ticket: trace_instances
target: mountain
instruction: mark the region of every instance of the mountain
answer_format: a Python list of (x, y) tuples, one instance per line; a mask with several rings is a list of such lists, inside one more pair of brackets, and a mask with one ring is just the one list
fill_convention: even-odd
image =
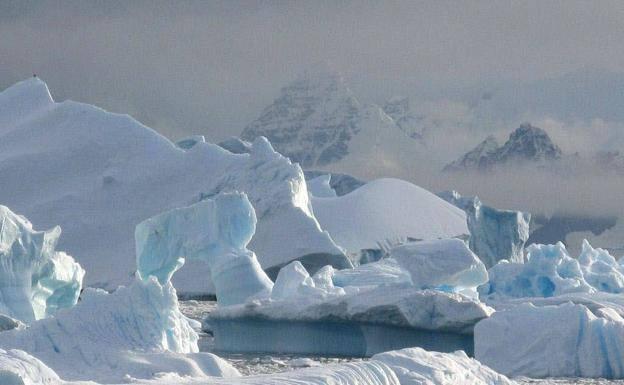
[(533, 126), (529, 123), (525, 123), (513, 131), (504, 145), (499, 147), (494, 137), (490, 136), (473, 149), (454, 161), (444, 167), (444, 171), (459, 171), (463, 170), (482, 171), (488, 171), (495, 167), (506, 165), (526, 163), (540, 163), (549, 162), (561, 159), (562, 155), (561, 149), (553, 142), (549, 136), (543, 129)]
[(417, 141), (410, 140), (392, 118), (377, 105), (361, 103), (349, 88), (340, 74), (325, 65), (319, 65), (305, 72), (290, 84), (282, 88), (279, 96), (251, 123), (242, 132), (241, 139), (250, 141), (260, 136), (265, 136), (279, 152), (302, 165), (304, 169), (325, 168), (330, 165), (341, 165), (340, 171), (344, 172), (365, 170), (371, 167), (394, 167), (401, 164), (400, 152), (418, 152), (420, 146)]
[(410, 102), (409, 98), (394, 97), (386, 102), (383, 107), (384, 112), (394, 119), (397, 125), (410, 137), (416, 139), (422, 139), (424, 135), (422, 124), (423, 116), (418, 117), (411, 113), (410, 108)]

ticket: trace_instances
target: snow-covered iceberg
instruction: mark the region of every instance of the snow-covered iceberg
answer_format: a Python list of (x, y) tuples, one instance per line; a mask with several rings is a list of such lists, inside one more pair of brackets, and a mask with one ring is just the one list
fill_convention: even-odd
[(308, 190), (311, 196), (316, 197), (325, 198), (329, 197), (329, 198), (337, 196), (336, 191), (330, 186), (331, 174), (324, 174), (308, 180), (307, 181)]
[(105, 383), (122, 382), (127, 375), (137, 378), (150, 378), (159, 372), (175, 372), (181, 375), (200, 376), (210, 375), (219, 376), (238, 375), (237, 371), (225, 361), (209, 353), (199, 353), (197, 344), (198, 336), (185, 316), (179, 311), (176, 293), (171, 283), (161, 285), (154, 276), (144, 280), (135, 280), (129, 287), (121, 287), (111, 294), (95, 289), (86, 289), (80, 302), (72, 308), (58, 313), (54, 317), (33, 322), (28, 328), (21, 330), (12, 330), (0, 333), (0, 345), (4, 349), (15, 349), (22, 350), (42, 361), (65, 380), (92, 380)]
[(484, 265), (478, 257), (469, 249), (464, 241), (456, 239), (438, 240), (414, 242), (394, 247), (389, 252), (390, 257), (398, 262), (401, 267), (410, 273), (413, 286), (424, 289), (429, 288), (454, 292), (460, 292), (477, 298), (476, 288), (488, 281), (488, 274)]
[(17, 350), (7, 350), (0, 349), (0, 384), (5, 385), (53, 385), (63, 383), (56, 373), (39, 360), (23, 351)]
[[(96, 107), (71, 101), (54, 102), (45, 83), (37, 78), (31, 78), (0, 92), (0, 202), (25, 215), (35, 224), (48, 227), (58, 224), (64, 229), (58, 246), (75, 257), (89, 273), (85, 278), (85, 285), (113, 290), (118, 286), (130, 283), (135, 272), (133, 235), (136, 224), (163, 211), (188, 205), (221, 192), (241, 191), (247, 194), (256, 211), (258, 222), (255, 236), (249, 246), (263, 267), (280, 266), (300, 257), (324, 258), (324, 262), (342, 261), (345, 267), (349, 262), (314, 217), (302, 169), (276, 152), (265, 139), (259, 138), (250, 146), (249, 153), (234, 154), (216, 145), (204, 142), (197, 137), (177, 145), (128, 116), (110, 113)], [(181, 294), (212, 293), (211, 283), (203, 278), (210, 274), (201, 261), (189, 261), (174, 277), (174, 284)]]
[(475, 356), (479, 361), (504, 374), (513, 376), (548, 377), (583, 377), (624, 378), (624, 364), (621, 353), (624, 349), (624, 319), (610, 308), (600, 308), (594, 314), (582, 305), (565, 303), (558, 306), (550, 306), (536, 307), (530, 304), (525, 304), (494, 313), (491, 317), (478, 323), (475, 329)]
[(503, 260), (520, 263), (524, 262), (524, 246), (529, 237), (529, 226), (531, 215), (524, 212), (508, 210), (501, 210), (482, 204), (478, 197), (463, 197), (455, 191), (446, 191), (438, 194), (441, 198), (465, 211), (467, 218), (467, 223), (470, 234), (470, 247), (489, 268), (495, 265), (498, 261)]
[(353, 255), (359, 255), (361, 250), (379, 248), (379, 244), (391, 240), (426, 240), (468, 236), (468, 231), (465, 214), (459, 209), (424, 189), (403, 180), (387, 178), (371, 181), (348, 194), (337, 197), (311, 197), (314, 213), (322, 228), (328, 231), (334, 241)]
[(243, 303), (250, 297), (270, 294), (273, 284), (262, 269), (254, 253), (248, 250), (247, 246), (256, 229), (256, 219), (255, 212), (246, 195), (241, 193), (218, 194), (214, 199), (206, 199), (188, 207), (175, 209), (158, 215), (139, 224), (135, 231), (138, 275), (144, 278), (155, 276), (162, 285), (168, 283), (176, 270), (183, 265), (185, 259), (202, 261), (208, 266), (220, 306)]
[(32, 225), (25, 217), (14, 214), (9, 208), (0, 205), (0, 313), (27, 323), (56, 313), (59, 309), (70, 308), (75, 305), (79, 297), (85, 272), (69, 255), (55, 250), (61, 232), (61, 228), (57, 226), (47, 231), (35, 231)]
[(530, 245), (527, 249), (527, 262), (523, 264), (501, 262), (489, 270), (489, 282), (478, 288), (481, 298), (488, 298), (493, 300), (509, 298), (550, 297), (573, 293), (593, 293), (597, 292), (620, 293), (624, 291), (624, 268), (605, 250), (592, 248), (588, 242), (584, 240), (582, 252), (578, 259), (571, 258), (568, 254), (564, 245), (560, 242), (554, 245)]

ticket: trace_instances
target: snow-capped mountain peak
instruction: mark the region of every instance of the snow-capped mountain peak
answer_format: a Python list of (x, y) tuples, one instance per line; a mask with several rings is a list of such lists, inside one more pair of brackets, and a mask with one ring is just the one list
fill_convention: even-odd
[(474, 148), (456, 160), (445, 166), (444, 171), (474, 170), (481, 171), (487, 171), (496, 166), (530, 162), (546, 162), (558, 160), (562, 157), (562, 151), (551, 139), (545, 131), (528, 123), (524, 123), (512, 132), (503, 146), (499, 146), (496, 140), (493, 136), (489, 136), (482, 142)]
[(259, 136), (266, 136), (277, 151), (300, 163), (304, 168), (315, 168), (338, 164), (359, 164), (360, 168), (367, 169), (362, 162), (369, 163), (395, 165), (399, 159), (393, 159), (398, 147), (404, 152), (414, 152), (414, 145), (418, 146), (417, 142), (411, 143), (392, 118), (377, 105), (361, 103), (346, 84), (342, 76), (328, 65), (323, 64), (315, 66), (298, 77), (290, 84), (282, 88), (279, 96), (262, 112), (261, 116), (245, 128), (240, 136), (244, 140), (252, 140)]

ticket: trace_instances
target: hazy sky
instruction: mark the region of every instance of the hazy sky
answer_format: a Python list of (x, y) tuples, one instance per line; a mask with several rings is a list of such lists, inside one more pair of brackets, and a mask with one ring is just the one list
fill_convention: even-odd
[(0, 89), (36, 73), (46, 81), (57, 100), (71, 99), (91, 103), (116, 112), (130, 113), (143, 122), (174, 138), (193, 133), (202, 133), (214, 140), (237, 134), (269, 104), (283, 85), (313, 62), (329, 61), (344, 74), (354, 90), (367, 101), (379, 102), (395, 93), (409, 94), (432, 89), (502, 81), (522, 82), (557, 76), (583, 68), (597, 68), (624, 72), (624, 4), (620, 1), (429, 1), (425, 2), (245, 1), (158, 2), (154, 1), (0, 1)]

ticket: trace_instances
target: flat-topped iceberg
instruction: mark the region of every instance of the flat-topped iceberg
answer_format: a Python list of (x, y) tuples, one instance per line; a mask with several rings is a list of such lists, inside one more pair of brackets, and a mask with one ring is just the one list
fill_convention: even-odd
[[(276, 152), (264, 138), (258, 138), (245, 154), (235, 154), (195, 137), (174, 143), (128, 116), (110, 113), (94, 106), (70, 101), (54, 102), (45, 83), (37, 78), (31, 78), (0, 92), (0, 202), (25, 215), (34, 223), (49, 227), (58, 224), (64, 229), (58, 246), (74, 257), (89, 273), (85, 278), (85, 285), (111, 290), (131, 282), (135, 271), (134, 256), (135, 248), (133, 236), (136, 224), (163, 211), (189, 205), (222, 192), (238, 191), (245, 192), (256, 211), (258, 221), (256, 234), (248, 248), (256, 253), (263, 269), (282, 265), (306, 255), (313, 260), (316, 256), (330, 262), (341, 261), (345, 267), (349, 264), (342, 251), (322, 229), (314, 216), (301, 167)], [(205, 265), (199, 261), (188, 261), (174, 277), (174, 284), (181, 294), (201, 294), (214, 293), (211, 283), (203, 278), (210, 275)]]
[(474, 251), (489, 269), (502, 259), (521, 264), (524, 260), (524, 246), (529, 237), (529, 226), (531, 215), (524, 212), (508, 210), (500, 210), (483, 204), (478, 197), (463, 197), (455, 191), (447, 191), (437, 194), (441, 198), (465, 211), (467, 218), (467, 223), (470, 234), (470, 249)]
[(75, 305), (79, 297), (85, 272), (69, 255), (55, 250), (61, 231), (60, 227), (57, 226), (47, 231), (35, 231), (30, 223), (25, 217), (14, 214), (9, 208), (0, 205), (0, 313), (27, 323), (50, 316), (60, 309), (69, 308)]
[(592, 248), (588, 242), (584, 240), (582, 252), (578, 259), (570, 258), (564, 245), (560, 242), (554, 245), (530, 245), (527, 249), (527, 262), (523, 264), (501, 262), (489, 270), (489, 282), (479, 287), (479, 292), (482, 298), (497, 299), (535, 297), (550, 297), (573, 293), (593, 293), (597, 292), (620, 293), (624, 291), (624, 268), (605, 250)]
[(219, 305), (230, 305), (242, 303), (251, 296), (270, 295), (273, 284), (262, 269), (254, 253), (248, 250), (247, 246), (256, 230), (256, 217), (254, 209), (245, 194), (239, 193), (219, 194), (213, 199), (206, 199), (188, 207), (176, 209), (158, 215), (139, 224), (136, 229), (137, 266), (140, 277), (155, 276), (161, 284), (168, 283), (175, 271), (183, 264), (185, 259), (203, 261), (209, 269), (210, 276), (215, 287)]
[(621, 354), (624, 349), (624, 319), (610, 308), (601, 308), (592, 313), (586, 306), (570, 303), (565, 303), (560, 305), (536, 307), (530, 304), (526, 304), (495, 312), (491, 317), (478, 323), (475, 329), (475, 356), (481, 362), (504, 374), (514, 376), (547, 377), (581, 377), (624, 378), (624, 365)]

